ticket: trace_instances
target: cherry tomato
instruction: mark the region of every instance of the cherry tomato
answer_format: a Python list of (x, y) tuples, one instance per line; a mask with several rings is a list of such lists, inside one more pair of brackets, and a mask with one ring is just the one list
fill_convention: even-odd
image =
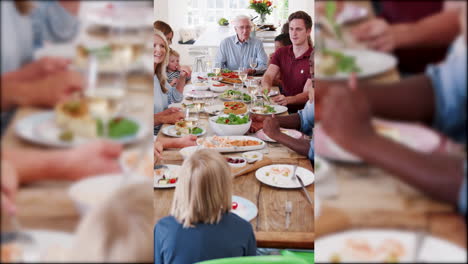
[(173, 184), (177, 182), (177, 178), (173, 178), (168, 181), (170, 182), (168, 183)]
[(232, 208), (233, 210), (237, 209), (238, 205), (238, 203), (236, 202), (232, 202)]

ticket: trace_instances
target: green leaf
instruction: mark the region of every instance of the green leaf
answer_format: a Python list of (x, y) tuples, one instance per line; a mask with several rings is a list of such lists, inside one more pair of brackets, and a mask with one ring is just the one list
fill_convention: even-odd
[[(116, 139), (128, 136), (131, 136), (136, 134), (139, 128), (139, 125), (135, 122), (131, 120), (124, 118), (114, 118), (108, 125), (108, 137)], [(98, 135), (101, 136), (103, 135), (103, 126), (102, 121), (98, 118), (97, 123)]]

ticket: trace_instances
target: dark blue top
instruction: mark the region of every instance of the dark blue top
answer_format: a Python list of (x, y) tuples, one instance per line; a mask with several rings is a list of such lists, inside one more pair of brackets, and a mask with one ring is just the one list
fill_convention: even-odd
[(199, 224), (192, 228), (185, 228), (172, 216), (168, 216), (163, 218), (156, 224), (154, 232), (154, 251), (155, 264), (188, 264), (206, 260), (231, 257), (252, 256), (256, 256), (256, 242), (253, 230), (251, 224), (234, 214), (229, 213), (224, 215), (218, 224)]

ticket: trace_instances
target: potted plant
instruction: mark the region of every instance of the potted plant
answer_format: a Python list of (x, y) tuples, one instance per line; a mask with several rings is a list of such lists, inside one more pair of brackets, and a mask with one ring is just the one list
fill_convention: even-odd
[(254, 10), (256, 10), (254, 11), (260, 15), (260, 20), (261, 24), (264, 24), (266, 20), (266, 15), (270, 15), (273, 10), (272, 1), (268, 0), (250, 0), (249, 8)]

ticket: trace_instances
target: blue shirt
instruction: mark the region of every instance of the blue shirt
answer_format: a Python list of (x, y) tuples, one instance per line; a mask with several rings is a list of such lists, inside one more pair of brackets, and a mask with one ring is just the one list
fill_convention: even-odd
[(240, 67), (251, 68), (249, 61), (250, 57), (255, 57), (257, 61), (257, 66), (255, 69), (257, 73), (262, 73), (266, 70), (267, 66), (268, 58), (266, 53), (265, 53), (262, 41), (254, 37), (251, 37), (246, 41), (242, 43), (239, 41), (237, 35), (225, 38), (220, 44), (215, 60), (215, 62), (220, 64), (221, 68), (226, 68), (232, 70), (238, 70)]
[(213, 259), (256, 255), (256, 242), (253, 230), (251, 224), (236, 215), (232, 213), (224, 214), (219, 224), (199, 224), (192, 228), (183, 228), (181, 224), (172, 216), (168, 216), (162, 219), (156, 224), (154, 232), (154, 250), (155, 264), (189, 264), (201, 261)]
[[(298, 112), (301, 122), (301, 126), (300, 131), (309, 136), (312, 136), (312, 132), (314, 125), (314, 104), (309, 101), (308, 101), (303, 110), (299, 110)], [(309, 151), (308, 155), (308, 159), (312, 161), (314, 157), (313, 140), (311, 138)]]
[(17, 10), (13, 1), (1, 1), (1, 46), (1, 73), (11, 72), (32, 61), (34, 50), (42, 46), (44, 41), (61, 42), (69, 41), (78, 33), (79, 25), (78, 18), (71, 14), (56, 1), (34, 1), (36, 6), (29, 15), (22, 16)]
[[(466, 111), (467, 95), (466, 68), (467, 64), (466, 41), (460, 36), (454, 43), (445, 61), (438, 65), (432, 65), (427, 68), (426, 73), (431, 80), (435, 99), (435, 109), (433, 127), (438, 130), (457, 141), (462, 143), (466, 143)], [(460, 212), (466, 215), (467, 209), (467, 203), (466, 199), (467, 191), (466, 162), (465, 165), (463, 182), (459, 192), (459, 198), (458, 207)]]
[[(153, 95), (154, 101), (154, 115), (167, 109), (169, 104), (181, 102), (183, 99), (183, 95), (174, 87), (170, 86), (170, 84), (166, 82), (166, 87), (169, 88), (167, 93), (163, 93), (158, 77), (154, 75), (154, 91)], [(159, 126), (154, 126), (154, 135), (157, 135), (162, 125), (157, 125)]]

